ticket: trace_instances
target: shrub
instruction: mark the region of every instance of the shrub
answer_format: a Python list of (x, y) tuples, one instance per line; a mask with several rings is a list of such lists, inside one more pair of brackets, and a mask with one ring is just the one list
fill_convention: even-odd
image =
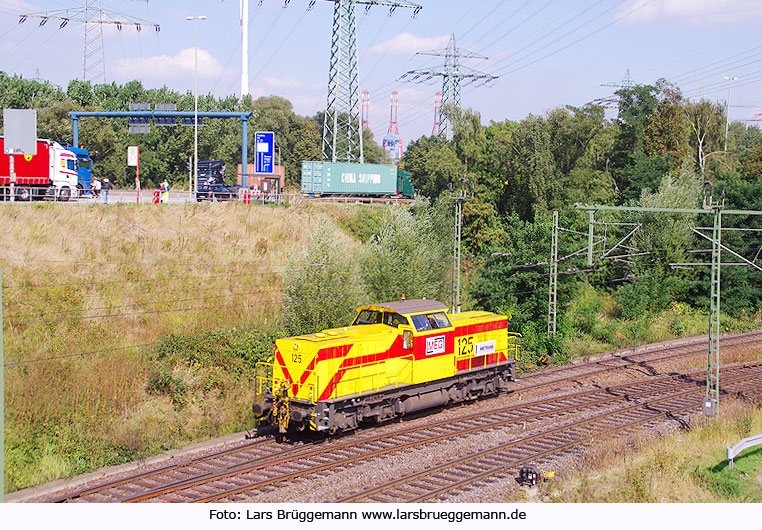
[(346, 325), (351, 318), (359, 302), (365, 298), (362, 292), (357, 263), (349, 246), (340, 239), (336, 230), (328, 218), (323, 217), (314, 225), (308, 247), (303, 251), (292, 256), (287, 263), (284, 274), (285, 297), (284, 304), (284, 316), (286, 331), (291, 334), (302, 334), (318, 331), (322, 329)]

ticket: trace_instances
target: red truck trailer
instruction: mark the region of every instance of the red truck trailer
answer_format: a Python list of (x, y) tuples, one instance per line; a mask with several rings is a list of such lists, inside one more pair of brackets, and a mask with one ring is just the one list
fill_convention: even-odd
[[(48, 197), (66, 201), (77, 193), (78, 174), (76, 156), (57, 142), (45, 139), (37, 139), (37, 155), (14, 155), (14, 171), (16, 175), (16, 180), (14, 184), (14, 192), (17, 200), (27, 201), (32, 199)], [(10, 196), (10, 155), (4, 153), (4, 138), (0, 135), (0, 194), (6, 201)]]

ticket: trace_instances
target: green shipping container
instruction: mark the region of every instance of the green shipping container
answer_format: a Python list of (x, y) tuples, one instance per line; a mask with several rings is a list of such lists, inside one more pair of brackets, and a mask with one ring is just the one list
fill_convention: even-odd
[(303, 194), (316, 196), (338, 194), (344, 195), (375, 196), (396, 195), (398, 182), (397, 167), (393, 165), (308, 161), (302, 163), (302, 182), (301, 189)]

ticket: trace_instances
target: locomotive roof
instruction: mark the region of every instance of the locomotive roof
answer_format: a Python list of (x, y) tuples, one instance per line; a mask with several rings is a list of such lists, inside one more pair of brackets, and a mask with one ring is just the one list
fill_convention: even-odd
[(449, 307), (438, 301), (423, 299), (412, 299), (410, 300), (400, 300), (389, 302), (370, 304), (373, 307), (378, 307), (391, 310), (403, 315), (407, 315), (417, 313), (439, 311), (446, 311)]

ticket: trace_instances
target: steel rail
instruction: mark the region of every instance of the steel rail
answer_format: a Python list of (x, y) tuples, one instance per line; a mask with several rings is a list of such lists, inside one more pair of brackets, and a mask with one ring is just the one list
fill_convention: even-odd
[[(566, 365), (522, 375), (518, 382), (520, 383), (524, 380), (550, 376), (557, 374), (591, 366), (601, 366), (601, 369), (580, 374), (582, 376), (594, 375), (602, 372), (643, 366), (651, 362), (661, 362), (697, 353), (705, 353), (706, 338), (686, 343), (639, 352), (635, 352), (624, 355), (613, 355), (600, 359), (570, 365)], [(725, 343), (725, 347), (738, 346), (762, 342), (762, 331), (755, 331), (721, 338)], [(690, 351), (679, 352), (672, 355), (662, 356), (645, 361), (634, 359), (669, 351), (679, 350), (691, 347)], [(531, 389), (556, 383), (575, 376), (568, 377), (546, 382), (532, 382), (533, 386), (528, 389)], [(613, 366), (604, 364), (622, 360), (629, 363)], [(522, 391), (526, 388), (515, 389), (514, 392)], [(691, 350), (696, 347), (696, 351)]]
[[(489, 448), (477, 452), (439, 465), (432, 468), (408, 475), (355, 494), (340, 499), (334, 502), (354, 502), (401, 485), (406, 485), (422, 477), (429, 476), (441, 471), (468, 463), (518, 445), (583, 426), (596, 421), (627, 413), (639, 409), (643, 409), (666, 401), (679, 399), (703, 390), (703, 388), (697, 388), (640, 403), (552, 428)], [(646, 418), (591, 434), (549, 449), (541, 453), (536, 453), (478, 474), (476, 477), (470, 477), (411, 499), (407, 502), (420, 502), (465, 485), (470, 484), (481, 478), (491, 477), (498, 473), (522, 463), (555, 453), (580, 444), (596, 436), (613, 432), (620, 432), (662, 416), (701, 406), (703, 402), (697, 402), (676, 410), (659, 411), (655, 414)], [(753, 374), (737, 377), (724, 383), (743, 381), (761, 376), (759, 372)]]
[(225, 455), (252, 448), (258, 445), (262, 445), (273, 442), (274, 438), (268, 437), (253, 440), (243, 445), (223, 449), (204, 455), (183, 460), (126, 476), (103, 483), (76, 490), (53, 498), (44, 502), (57, 503), (66, 502), (83, 496), (101, 492), (102, 490), (128, 483), (137, 479), (145, 478), (153, 476), (169, 470), (177, 470)]
[[(407, 449), (477, 432), (571, 411), (579, 410), (580, 406), (594, 407), (617, 401), (629, 400), (639, 395), (647, 395), (689, 386), (697, 386), (696, 391), (703, 389), (704, 381), (692, 380), (672, 388), (615, 396), (608, 395), (604, 398), (590, 403), (575, 403), (565, 406), (522, 415), (489, 423), (463, 428), (426, 438), (368, 452), (269, 478), (222, 492), (194, 499), (190, 502), (210, 502), (255, 489), (259, 489), (276, 483), (301, 477), (310, 474)], [(413, 427), (400, 431), (380, 435), (354, 442), (350, 441), (337, 446), (316, 451), (316, 455), (347, 448), (352, 448), (364, 443), (369, 443), (382, 439), (388, 440), (393, 437), (443, 426), (456, 426), (472, 419), (485, 416), (494, 416), (517, 409), (524, 411), (529, 407), (548, 403), (554, 401), (567, 401), (573, 398), (594, 393), (607, 394), (613, 389), (628, 386), (652, 384), (654, 380), (649, 380), (586, 391), (508, 406), (498, 410), (487, 411), (437, 422), (418, 427)], [(226, 478), (248, 469), (229, 470), (216, 478)], [(187, 487), (209, 482), (205, 479), (196, 482), (184, 484), (180, 487)], [(664, 380), (685, 377), (686, 374), (677, 374), (658, 379)], [(150, 499), (149, 494), (142, 494), (130, 501)], [(750, 366), (758, 368), (762, 363), (757, 363)], [(762, 370), (753, 374), (762, 376)], [(310, 456), (308, 452), (298, 456)], [(739, 369), (737, 366), (727, 369)], [(169, 491), (155, 492), (161, 494)]]
[[(180, 467), (189, 467), (194, 464), (230, 453), (245, 450), (252, 445), (272, 440), (258, 440), (249, 444), (219, 451), (211, 454), (193, 458), (105, 483), (76, 491), (54, 498), (49, 502), (63, 502), (80, 498), (85, 495), (101, 492), (106, 489), (144, 477), (149, 477)], [(665, 351), (703, 346), (705, 338), (690, 342), (634, 353), (586, 362), (567, 367), (562, 367), (539, 373), (526, 375), (524, 379), (545, 375), (551, 375), (586, 366), (600, 366), (605, 363), (622, 359), (630, 359), (634, 356), (649, 356)], [(496, 415), (520, 408), (525, 410), (527, 407), (558, 400), (561, 396), (525, 402), (482, 413), (476, 413), (458, 418), (456, 421), (467, 421), (490, 415)], [(274, 455), (268, 455), (265, 460), (259, 459), (260, 464), (277, 465), (287, 453), (295, 457), (309, 456), (315, 452), (303, 447), (293, 448)], [(408, 428), (394, 433), (365, 438), (357, 442), (347, 442), (318, 452), (323, 452), (358, 443), (371, 443), (375, 440), (392, 436), (404, 435), (419, 428)], [(561, 383), (566, 379), (586, 376), (601, 372), (623, 368), (622, 366), (606, 366), (591, 373), (576, 374), (546, 382), (536, 382), (535, 387)], [(745, 343), (753, 343), (755, 338), (761, 336), (762, 332), (751, 332), (743, 334), (725, 337), (721, 340)], [(239, 473), (249, 464), (245, 463), (235, 466), (236, 472), (229, 466), (222, 471), (213, 471), (188, 477), (185, 481), (200, 480), (202, 476), (207, 477), (216, 473)], [(647, 381), (630, 382), (608, 387), (610, 391), (621, 387), (654, 383), (658, 379), (651, 378)], [(602, 391), (599, 388), (563, 396), (572, 399)], [(653, 359), (648, 362), (660, 362), (678, 356), (690, 355), (695, 352), (682, 352), (668, 357)], [(454, 420), (442, 420), (426, 426), (431, 428), (449, 424)], [(553, 413), (567, 412), (571, 407), (554, 410)], [(532, 415), (525, 415), (515, 421), (531, 419)], [(174, 482), (163, 485), (168, 488), (180, 483)], [(515, 392), (530, 390), (532, 388), (522, 388)], [(121, 498), (122, 502), (129, 502), (130, 498)], [(637, 365), (642, 366), (645, 362), (641, 361)], [(488, 430), (489, 425), (480, 427)], [(596, 406), (593, 404), (584, 404), (584, 406)], [(693, 372), (685, 372), (681, 377)], [(624, 367), (637, 366), (631, 364)], [(697, 369), (695, 373), (703, 371)], [(669, 378), (678, 376), (665, 376)]]

